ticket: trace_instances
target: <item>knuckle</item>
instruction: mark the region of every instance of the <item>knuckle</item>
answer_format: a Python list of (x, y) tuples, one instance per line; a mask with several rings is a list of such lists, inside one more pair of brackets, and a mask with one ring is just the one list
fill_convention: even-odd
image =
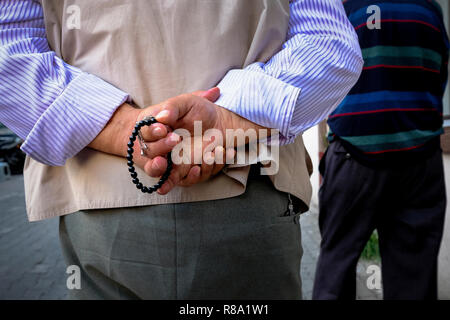
[(162, 111), (168, 111), (170, 110), (176, 105), (177, 99), (176, 97), (172, 97), (168, 99), (167, 99), (165, 104), (164, 105), (162, 109)]
[(152, 133), (150, 129), (150, 127), (146, 126), (143, 127), (142, 126), (140, 130), (142, 135), (144, 139), (144, 140), (148, 140), (152, 138)]
[(146, 161), (148, 162), (144, 165), (143, 169), (146, 174), (150, 176), (151, 176), (152, 171), (151, 168), (151, 161)]
[(167, 183), (171, 186), (176, 185), (178, 181), (176, 180), (179, 180), (175, 177), (176, 175), (176, 173), (175, 173), (171, 175), (170, 175), (167, 181)]
[(177, 185), (184, 187), (188, 187), (192, 185), (192, 182), (188, 181), (182, 181)]

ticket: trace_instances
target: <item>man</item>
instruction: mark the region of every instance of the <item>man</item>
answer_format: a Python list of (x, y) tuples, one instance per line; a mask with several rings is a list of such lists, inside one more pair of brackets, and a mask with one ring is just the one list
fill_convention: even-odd
[(375, 2), (362, 0), (345, 1), (345, 9), (358, 34), (365, 64), (360, 79), (343, 102), (329, 117), (330, 145), (321, 162), (323, 181), (319, 194), (320, 208), (319, 223), (322, 239), (313, 295), (314, 299), (355, 299), (356, 263), (374, 228), (378, 231), (381, 257), (384, 299), (435, 299), (437, 295), (437, 259), (443, 230), (446, 201), (440, 139), (442, 128), (442, 100), (447, 80), (448, 40), (440, 8), (435, 1), (418, 0), (400, 1), (384, 0)]
[[(362, 62), (356, 36), (339, 0), (219, 1), (151, 1), (23, 0), (19, 1), (0, 1), (0, 59), (1, 89), (0, 120), (25, 139), (22, 148), (28, 155), (24, 173), (28, 216), (31, 221), (60, 215), (60, 238), (67, 263), (81, 267), (81, 290), (72, 291), (75, 298), (143, 298), (147, 299), (258, 298), (296, 299), (302, 298), (299, 272), (301, 253), (298, 213), (287, 209), (291, 198), (296, 199), (303, 211), (307, 208), (311, 194), (305, 151), (300, 134), (325, 117), (339, 104), (358, 78)], [(281, 144), (279, 159), (257, 158), (277, 162), (280, 169), (268, 178), (260, 175), (250, 163), (223, 166), (220, 162), (195, 164), (185, 163), (175, 165), (168, 180), (156, 194), (144, 194), (134, 187), (127, 169), (127, 143), (135, 122), (154, 115), (160, 123), (141, 129), (147, 148), (142, 157), (139, 142), (132, 145), (138, 175), (144, 185), (152, 185), (166, 170), (168, 163), (165, 155), (180, 143), (180, 136), (171, 130), (184, 129), (192, 133), (195, 121), (200, 121), (203, 129), (193, 137), (198, 139), (209, 128), (222, 133), (231, 130), (278, 129)], [(214, 156), (235, 146), (220, 142), (213, 151)], [(195, 91), (216, 86), (209, 91)], [(271, 135), (271, 143), (279, 137)]]

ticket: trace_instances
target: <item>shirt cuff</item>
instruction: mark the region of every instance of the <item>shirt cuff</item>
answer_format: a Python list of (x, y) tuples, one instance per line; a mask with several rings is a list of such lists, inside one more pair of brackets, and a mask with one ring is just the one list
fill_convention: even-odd
[(215, 103), (253, 122), (262, 126), (279, 130), (281, 135), (280, 142), (290, 141), (292, 137), (289, 132), (292, 115), (296, 105), (301, 89), (282, 81), (267, 75), (261, 72), (241, 69), (237, 69), (229, 71), (217, 86), (220, 88), (221, 95)]
[(129, 95), (94, 75), (83, 73), (70, 82), (61, 94), (46, 110), (40, 117), (26, 138), (21, 148), (26, 153), (36, 160), (45, 164), (56, 166), (64, 165), (65, 161), (78, 153), (92, 141), (100, 132), (107, 123), (119, 106), (129, 99)]

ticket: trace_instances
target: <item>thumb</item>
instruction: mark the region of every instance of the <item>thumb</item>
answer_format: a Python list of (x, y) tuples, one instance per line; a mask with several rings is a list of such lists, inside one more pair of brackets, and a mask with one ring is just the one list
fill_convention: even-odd
[(197, 97), (201, 97), (210, 101), (211, 102), (215, 102), (220, 95), (220, 89), (217, 87), (215, 87), (205, 91), (197, 91), (190, 94), (186, 94), (182, 95), (169, 99), (161, 104), (163, 106), (161, 111), (155, 116), (156, 120), (173, 128), (178, 120), (185, 116), (191, 109), (194, 103), (198, 103), (200, 99)]
[(191, 94), (196, 95), (204, 98), (212, 102), (215, 102), (220, 96), (220, 90), (218, 87), (214, 87), (210, 89), (205, 91), (196, 91)]

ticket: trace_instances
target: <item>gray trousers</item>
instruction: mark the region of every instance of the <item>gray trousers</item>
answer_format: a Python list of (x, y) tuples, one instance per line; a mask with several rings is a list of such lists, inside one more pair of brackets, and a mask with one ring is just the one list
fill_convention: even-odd
[(128, 208), (81, 211), (60, 218), (60, 238), (65, 259), (68, 265), (78, 265), (81, 270), (81, 290), (71, 290), (72, 298), (79, 299), (301, 299), (300, 263), (302, 254), (299, 214), (287, 215), (288, 195), (274, 189), (269, 179), (264, 176), (251, 176), (246, 192), (242, 196), (221, 200)]

